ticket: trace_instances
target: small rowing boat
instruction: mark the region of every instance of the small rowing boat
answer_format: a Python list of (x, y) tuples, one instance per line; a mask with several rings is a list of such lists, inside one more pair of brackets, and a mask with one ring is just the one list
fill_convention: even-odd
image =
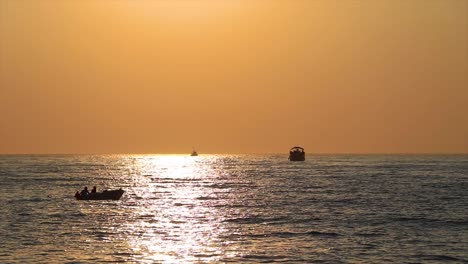
[(94, 193), (92, 192), (86, 195), (82, 195), (78, 192), (75, 193), (75, 198), (78, 200), (119, 200), (122, 196), (125, 191), (120, 188), (121, 189), (115, 190), (105, 190), (101, 192), (96, 192)]

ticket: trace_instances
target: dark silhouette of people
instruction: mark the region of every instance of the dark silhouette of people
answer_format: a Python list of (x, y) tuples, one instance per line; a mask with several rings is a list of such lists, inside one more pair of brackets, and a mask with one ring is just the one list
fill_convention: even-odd
[(80, 192), (80, 196), (83, 197), (87, 197), (85, 196), (89, 195), (89, 192), (87, 187), (83, 187), (85, 188)]
[(93, 186), (93, 187), (91, 191), (92, 194), (95, 194), (97, 191), (96, 186)]

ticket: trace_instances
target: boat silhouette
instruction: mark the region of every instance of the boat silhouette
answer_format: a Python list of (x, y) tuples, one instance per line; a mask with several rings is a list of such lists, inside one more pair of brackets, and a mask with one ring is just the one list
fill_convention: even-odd
[(75, 198), (78, 200), (119, 200), (122, 196), (125, 191), (120, 188), (121, 189), (115, 190), (105, 190), (101, 192), (90, 193), (86, 195), (82, 195), (78, 192), (75, 193)]
[(196, 150), (194, 149), (193, 149), (190, 155), (191, 156), (198, 156), (198, 154)]
[(298, 146), (294, 146), (296, 147), (291, 148), (289, 152), (289, 160), (292, 161), (304, 161), (305, 159), (305, 152), (303, 148)]

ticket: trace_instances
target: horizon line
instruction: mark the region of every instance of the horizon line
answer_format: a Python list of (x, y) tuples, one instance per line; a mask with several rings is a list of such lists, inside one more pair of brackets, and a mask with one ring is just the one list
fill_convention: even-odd
[[(311, 155), (468, 155), (468, 152), (306, 152), (306, 154)], [(122, 152), (112, 153), (103, 152), (101, 153), (62, 153), (59, 152), (55, 153), (0, 153), (0, 156), (12, 156), (16, 155), (20, 156), (31, 155), (93, 155), (190, 155), (190, 153), (126, 153)], [(199, 157), (201, 155), (288, 155), (288, 153), (282, 152), (262, 152), (226, 153), (212, 153), (209, 152), (205, 153), (199, 153)]]

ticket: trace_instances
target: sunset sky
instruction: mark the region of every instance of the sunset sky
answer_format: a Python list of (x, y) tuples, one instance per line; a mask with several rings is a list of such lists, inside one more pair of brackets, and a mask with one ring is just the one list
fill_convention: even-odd
[(201, 153), (287, 153), (293, 145), (303, 146), (308, 153), (468, 153), (468, 1), (460, 0), (165, 0), (158, 1), (103, 0), (0, 0), (0, 153), (190, 153), (193, 146)]

